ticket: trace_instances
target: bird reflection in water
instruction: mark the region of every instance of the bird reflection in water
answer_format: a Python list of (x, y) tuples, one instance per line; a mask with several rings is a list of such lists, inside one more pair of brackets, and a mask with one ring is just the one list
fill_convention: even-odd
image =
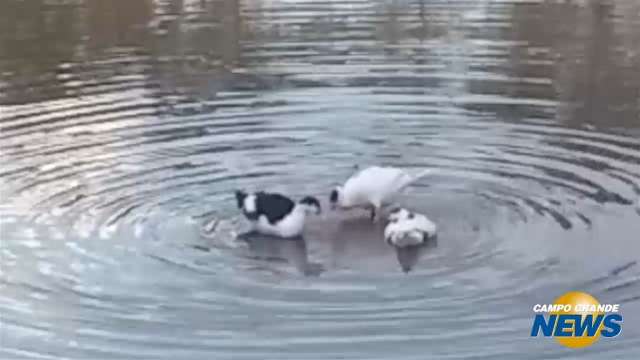
[[(267, 262), (290, 264), (300, 273), (306, 276), (318, 276), (329, 268), (336, 271), (356, 268), (367, 271), (376, 271), (395, 268), (399, 265), (403, 272), (408, 273), (414, 269), (421, 257), (437, 246), (437, 237), (431, 238), (423, 244), (401, 248), (391, 247), (384, 242), (383, 230), (386, 223), (371, 224), (370, 218), (357, 211), (353, 214), (334, 214), (309, 222), (304, 235), (292, 238), (282, 238), (251, 231), (238, 234), (231, 230), (239, 225), (234, 222), (227, 223), (216, 220), (204, 223), (203, 236), (207, 238), (232, 239), (231, 243), (246, 243), (251, 258)], [(309, 261), (308, 248), (311, 243), (317, 256), (325, 265)]]
[(268, 261), (277, 262), (285, 262), (292, 265), (302, 274), (306, 276), (318, 276), (324, 270), (321, 264), (309, 262), (306, 239), (301, 235), (293, 238), (282, 238), (274, 236), (262, 234), (255, 231), (250, 231), (236, 235), (236, 239), (247, 243), (252, 258)]
[[(348, 213), (330, 213), (321, 221), (310, 221), (305, 232), (308, 239), (319, 252), (328, 254), (327, 265), (331, 268), (337, 270), (341, 269), (345, 270), (357, 268), (364, 271), (377, 272), (383, 269), (396, 269), (398, 265), (406, 274), (414, 268), (422, 256), (437, 245), (436, 238), (430, 239), (423, 244), (397, 249), (386, 244), (384, 240), (384, 229), (387, 221), (373, 224), (364, 211), (355, 210)], [(393, 255), (394, 251), (396, 253), (395, 260)]]
[(408, 273), (414, 268), (421, 256), (422, 256), (427, 252), (436, 247), (437, 247), (437, 235), (418, 245), (414, 245), (403, 247), (394, 247), (396, 253), (396, 257), (401, 268), (403, 272)]

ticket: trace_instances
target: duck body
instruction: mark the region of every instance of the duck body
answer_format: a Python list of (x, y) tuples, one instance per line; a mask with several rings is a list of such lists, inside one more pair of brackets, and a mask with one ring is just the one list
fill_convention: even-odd
[(320, 205), (317, 199), (309, 196), (296, 203), (291, 199), (283, 195), (276, 193), (258, 192), (249, 194), (242, 191), (236, 191), (235, 195), (238, 207), (251, 224), (252, 230), (263, 234), (286, 238), (296, 237), (302, 233), (307, 215), (311, 213), (320, 214)]
[(336, 188), (330, 193), (330, 200), (332, 207), (345, 209), (354, 208), (366, 208), (372, 211), (371, 218), (376, 221), (376, 215), (382, 206), (390, 201), (404, 189), (411, 184), (429, 173), (427, 169), (415, 175), (411, 175), (406, 171), (398, 168), (373, 166), (364, 169), (350, 177), (343, 185)]
[(434, 239), (437, 235), (437, 225), (424, 215), (412, 212), (403, 208), (393, 210), (389, 216), (389, 222), (385, 228), (384, 233), (385, 242), (390, 245), (401, 248), (420, 245), (431, 239)]

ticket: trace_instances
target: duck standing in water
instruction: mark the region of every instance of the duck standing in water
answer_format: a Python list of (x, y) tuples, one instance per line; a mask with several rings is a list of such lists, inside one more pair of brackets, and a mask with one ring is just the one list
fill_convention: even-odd
[(430, 173), (430, 170), (424, 170), (416, 175), (412, 175), (404, 170), (392, 167), (382, 167), (374, 166), (366, 168), (350, 177), (343, 186), (339, 186), (332, 190), (330, 194), (330, 201), (332, 209), (339, 208), (345, 209), (354, 208), (365, 208), (371, 210), (371, 217), (372, 221), (376, 222), (380, 213), (381, 207), (388, 202), (395, 196), (412, 183)]
[(384, 239), (387, 244), (400, 248), (421, 245), (428, 241), (436, 238), (437, 234), (437, 228), (435, 224), (424, 215), (415, 213), (403, 208), (392, 210), (388, 218), (389, 222), (384, 231)]
[(321, 210), (320, 203), (315, 197), (309, 196), (303, 198), (297, 203), (285, 196), (277, 193), (258, 192), (249, 194), (243, 191), (236, 191), (235, 195), (238, 208), (241, 209), (245, 217), (251, 222), (252, 230), (263, 234), (286, 238), (296, 237), (302, 234), (307, 214), (320, 214)]

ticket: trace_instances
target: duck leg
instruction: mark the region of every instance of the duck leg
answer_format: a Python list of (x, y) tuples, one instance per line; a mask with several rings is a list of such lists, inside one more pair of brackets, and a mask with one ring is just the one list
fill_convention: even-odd
[(379, 220), (381, 213), (381, 204), (379, 203), (372, 203), (371, 206), (371, 217), (370, 215), (371, 220), (373, 223), (377, 223)]

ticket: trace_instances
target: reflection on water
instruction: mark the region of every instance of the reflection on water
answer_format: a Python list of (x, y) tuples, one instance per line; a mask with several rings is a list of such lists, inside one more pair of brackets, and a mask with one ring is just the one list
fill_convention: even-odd
[[(0, 358), (155, 358), (277, 359), (572, 358), (634, 359), (640, 348), (640, 270), (638, 266), (640, 217), (640, 3), (632, 0), (568, 1), (463, 1), (421, 0), (269, 1), (181, 0), (47, 1), (2, 1), (0, 15)], [(253, 235), (236, 237), (246, 226), (234, 206), (233, 189), (282, 191), (292, 195), (315, 194), (327, 202), (328, 189), (346, 179), (356, 166), (369, 164), (436, 169), (436, 175), (422, 180), (402, 198), (403, 205), (429, 215), (439, 226), (438, 245), (397, 252), (382, 241), (380, 224), (373, 227), (362, 212), (330, 213), (311, 221), (303, 239), (282, 241)], [(575, 353), (549, 341), (528, 338), (532, 303), (546, 303), (568, 290), (588, 291), (603, 302), (621, 302), (625, 319), (622, 336)]]
[[(640, 84), (637, 26), (637, 19), (629, 15), (637, 12), (637, 4), (619, 2), (599, 1), (587, 6), (581, 5), (577, 2), (551, 2), (543, 6), (525, 5), (514, 8), (514, 26), (517, 39), (527, 46), (513, 52), (516, 58), (527, 57), (522, 52), (538, 51), (536, 58), (550, 57), (554, 64), (548, 76), (556, 81), (547, 84), (550, 88), (547, 93), (564, 102), (560, 115), (564, 121), (573, 126), (580, 126), (584, 124), (608, 127), (614, 126), (627, 127), (637, 127), (640, 106), (637, 95)], [(530, 67), (520, 68), (521, 64), (516, 64), (514, 75), (521, 77), (534, 76)], [(539, 23), (535, 20), (540, 18), (548, 19), (548, 24), (541, 28)], [(536, 11), (536, 17), (531, 16), (531, 11)]]
[(308, 257), (307, 243), (303, 236), (292, 239), (285, 239), (263, 235), (253, 232), (243, 234), (238, 234), (237, 239), (247, 242), (250, 253), (255, 258), (274, 262), (283, 261), (294, 265), (299, 273), (309, 276), (318, 276), (322, 271), (322, 265), (310, 263)]

